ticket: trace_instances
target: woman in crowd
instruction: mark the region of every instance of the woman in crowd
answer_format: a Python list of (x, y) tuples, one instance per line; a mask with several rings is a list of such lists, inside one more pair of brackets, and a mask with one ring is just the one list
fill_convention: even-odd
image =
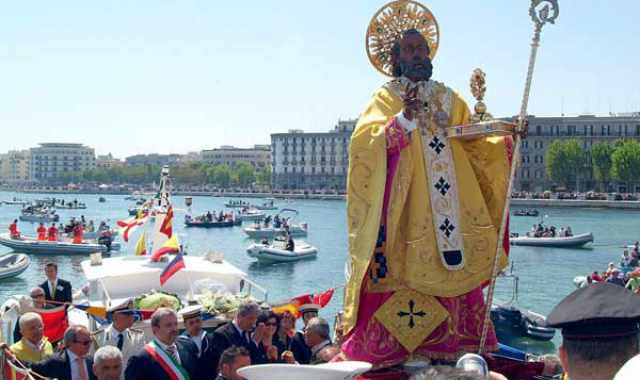
[(262, 311), (258, 316), (256, 324), (257, 326), (264, 325), (264, 329), (259, 342), (259, 349), (266, 358), (269, 363), (273, 363), (280, 362), (281, 354), (286, 350), (286, 346), (283, 345), (278, 338), (278, 332), (280, 325), (280, 319), (277, 314), (270, 310), (266, 311)]

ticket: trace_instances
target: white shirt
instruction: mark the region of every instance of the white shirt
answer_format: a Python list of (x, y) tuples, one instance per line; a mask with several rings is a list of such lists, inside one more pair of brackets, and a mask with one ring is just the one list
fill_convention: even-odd
[[(155, 341), (163, 350), (169, 354), (168, 346), (160, 341), (159, 339), (155, 339)], [(175, 354), (178, 364), (181, 364), (181, 362), (179, 354), (177, 347), (174, 342), (173, 347), (175, 347)]]
[(79, 357), (69, 350), (66, 350), (70, 362), (71, 376), (71, 380), (81, 380), (80, 373), (80, 369), (78, 365), (79, 364), (83, 367), (85, 371), (86, 377), (88, 380), (89, 376), (88, 369), (86, 365), (86, 360), (82, 360), (78, 364), (77, 359)]
[(189, 337), (196, 345), (198, 349), (198, 356), (202, 355), (201, 354), (202, 348), (202, 343), (206, 334), (206, 331), (203, 330), (199, 335), (195, 336), (193, 336), (189, 335)]

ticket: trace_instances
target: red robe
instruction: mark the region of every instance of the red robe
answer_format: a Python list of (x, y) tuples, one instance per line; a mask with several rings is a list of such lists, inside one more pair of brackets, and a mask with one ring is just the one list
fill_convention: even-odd
[(38, 236), (38, 240), (42, 241), (46, 240), (46, 236), (47, 230), (45, 226), (44, 225), (40, 225), (37, 230)]
[(54, 226), (52, 225), (48, 230), (48, 241), (57, 241), (58, 233), (58, 229)]

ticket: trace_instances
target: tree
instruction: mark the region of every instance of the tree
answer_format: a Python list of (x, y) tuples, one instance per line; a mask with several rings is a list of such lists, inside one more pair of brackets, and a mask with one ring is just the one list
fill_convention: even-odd
[(571, 139), (565, 141), (557, 140), (552, 143), (546, 153), (545, 158), (547, 175), (554, 181), (561, 184), (565, 187), (570, 188), (575, 182), (585, 162), (585, 153), (577, 139)]
[(591, 147), (591, 157), (595, 178), (604, 184), (604, 191), (607, 191), (611, 177), (612, 165), (612, 155), (615, 150), (614, 145), (606, 142), (602, 142), (596, 144)]
[(226, 165), (216, 165), (213, 171), (213, 182), (218, 186), (223, 188), (227, 188), (231, 181), (231, 172), (230, 168)]
[(236, 165), (235, 170), (237, 177), (238, 184), (243, 188), (247, 188), (248, 187), (255, 182), (254, 167), (250, 164), (245, 162), (241, 162)]
[(627, 140), (615, 148), (615, 150), (611, 156), (612, 164), (612, 174), (615, 179), (628, 183), (640, 180), (640, 143), (634, 140)]
[(268, 165), (263, 168), (257, 171), (255, 175), (256, 175), (256, 182), (258, 185), (265, 186), (269, 186), (271, 182), (271, 167), (272, 166)]

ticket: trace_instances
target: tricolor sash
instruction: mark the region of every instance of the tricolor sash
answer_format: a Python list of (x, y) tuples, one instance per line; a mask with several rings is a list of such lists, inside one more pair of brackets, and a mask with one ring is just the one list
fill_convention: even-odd
[(186, 370), (178, 363), (175, 360), (171, 355), (164, 350), (153, 340), (151, 342), (145, 345), (145, 351), (159, 364), (172, 380), (191, 380)]

